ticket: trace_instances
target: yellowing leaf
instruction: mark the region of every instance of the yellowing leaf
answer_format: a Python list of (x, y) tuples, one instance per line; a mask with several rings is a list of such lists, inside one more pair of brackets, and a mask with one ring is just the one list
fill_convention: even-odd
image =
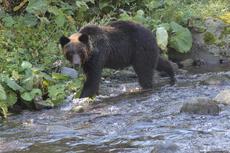
[(164, 27), (159, 27), (158, 29), (157, 27), (156, 34), (156, 38), (158, 47), (162, 49), (163, 51), (167, 51), (168, 39), (168, 33)]
[(225, 23), (230, 24), (230, 12), (228, 12), (223, 15), (219, 17), (219, 18), (225, 22)]
[(2, 85), (0, 83), (0, 100), (6, 100), (7, 96), (6, 97), (6, 93)]

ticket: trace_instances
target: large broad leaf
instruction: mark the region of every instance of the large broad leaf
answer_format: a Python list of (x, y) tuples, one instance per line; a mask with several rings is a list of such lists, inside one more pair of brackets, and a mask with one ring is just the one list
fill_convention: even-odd
[(42, 93), (40, 89), (33, 89), (29, 92), (24, 92), (21, 96), (22, 99), (28, 102), (30, 102), (37, 96), (41, 96), (42, 94)]
[(4, 82), (5, 82), (7, 86), (15, 91), (19, 91), (22, 92), (25, 90), (13, 80), (11, 80), (11, 79), (7, 77), (8, 78), (5, 78)]
[(65, 95), (65, 85), (63, 84), (55, 84), (57, 85), (49, 86), (48, 88), (48, 92), (49, 96), (54, 104), (56, 105), (64, 101)]
[(168, 39), (168, 34), (167, 30), (163, 27), (159, 27), (158, 29), (157, 27), (156, 34), (156, 38), (158, 47), (160, 47), (163, 51), (167, 51)]
[(56, 25), (60, 27), (63, 27), (66, 22), (66, 18), (64, 14), (62, 13), (61, 13), (56, 16), (55, 21)]
[(8, 106), (13, 106), (17, 101), (17, 94), (11, 90), (8, 90), (7, 93), (7, 99), (5, 101), (7, 106), (10, 107)]
[(37, 17), (31, 14), (25, 14), (25, 16), (21, 19), (23, 19), (23, 23), (29, 27), (32, 27), (36, 25), (38, 21), (38, 19), (36, 18)]
[(6, 93), (2, 85), (0, 83), (0, 100), (6, 100), (7, 98)]
[(170, 29), (170, 24), (168, 23), (164, 23), (157, 25), (160, 27), (164, 27), (168, 32)]
[(29, 102), (33, 100), (34, 96), (33, 98), (33, 94), (32, 96), (30, 92), (23, 92), (25, 93), (21, 94), (21, 98), (24, 100)]
[(29, 3), (26, 9), (27, 12), (30, 13), (37, 15), (43, 14), (47, 11), (48, 7), (48, 3), (47, 0), (29, 0)]
[(192, 44), (192, 36), (190, 31), (186, 28), (185, 28), (178, 24), (174, 22), (171, 22), (170, 25), (172, 30), (172, 34), (170, 38), (169, 43), (170, 47), (174, 48), (177, 51), (181, 53), (186, 53), (191, 50)]
[(31, 76), (27, 78), (22, 81), (22, 87), (26, 89), (26, 90), (30, 90), (29, 91), (33, 89), (33, 82), (34, 84), (33, 80), (33, 76)]

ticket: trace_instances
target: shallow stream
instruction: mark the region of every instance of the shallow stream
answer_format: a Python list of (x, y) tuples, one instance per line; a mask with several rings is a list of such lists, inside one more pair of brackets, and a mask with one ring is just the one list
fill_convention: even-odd
[(220, 70), (223, 72), (212, 72), (206, 73), (196, 72), (196, 74), (185, 74), (177, 75), (177, 82), (175, 86), (170, 86), (166, 83), (168, 78), (161, 78), (160, 85), (153, 90), (134, 94), (123, 94), (118, 96), (114, 96), (123, 92), (129, 88), (136, 88), (138, 85), (132, 82), (116, 83), (117, 91), (114, 91), (114, 82), (110, 80), (104, 82), (107, 91), (113, 94), (114, 97), (108, 98), (103, 98), (89, 106), (85, 112), (79, 113), (69, 110), (70, 105), (65, 105), (54, 109), (39, 111), (26, 111), (18, 115), (10, 116), (8, 121), (0, 122), (0, 152), (25, 153), (105, 153), (109, 152), (114, 153), (149, 153), (153, 152), (172, 153), (176, 152), (180, 153), (219, 152), (226, 152), (230, 151), (230, 106), (222, 106), (220, 114), (216, 116), (206, 115), (195, 115), (180, 113), (180, 109), (183, 103), (190, 98), (204, 96), (214, 98), (222, 89), (230, 89), (230, 79), (223, 83), (212, 85), (203, 85), (201, 82), (213, 76), (219, 78), (225, 77), (230, 78), (230, 72)]

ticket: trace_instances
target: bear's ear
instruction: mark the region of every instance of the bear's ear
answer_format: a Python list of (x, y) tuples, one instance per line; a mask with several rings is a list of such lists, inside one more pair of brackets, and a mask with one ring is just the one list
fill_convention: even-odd
[(69, 44), (70, 40), (68, 37), (64, 36), (62, 36), (59, 41), (62, 47), (64, 47), (68, 42)]
[(79, 38), (79, 42), (80, 41), (85, 44), (88, 44), (89, 38), (87, 34), (81, 34)]

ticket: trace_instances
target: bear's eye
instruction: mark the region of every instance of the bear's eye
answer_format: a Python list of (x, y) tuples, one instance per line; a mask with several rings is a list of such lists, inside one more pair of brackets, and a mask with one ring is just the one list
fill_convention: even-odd
[(68, 51), (68, 53), (67, 51), (65, 55), (67, 59), (68, 60), (71, 62), (72, 62), (72, 58), (74, 54), (72, 51)]

